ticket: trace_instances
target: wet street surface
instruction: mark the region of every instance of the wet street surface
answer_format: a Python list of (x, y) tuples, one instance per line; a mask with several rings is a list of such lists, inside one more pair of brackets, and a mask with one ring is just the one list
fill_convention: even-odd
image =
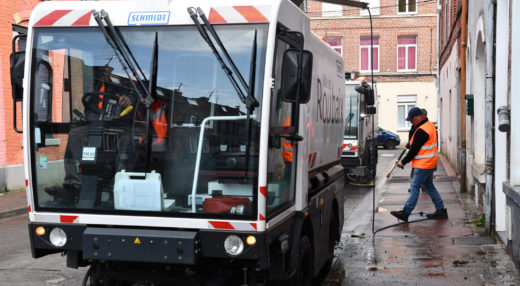
[[(475, 210), (466, 210), (462, 208), (465, 195), (457, 192), (457, 181), (453, 174), (449, 173), (440, 165), (435, 175), (434, 183), (443, 199), (449, 215), (449, 219), (441, 220), (425, 220), (391, 227), (372, 234), (372, 192), (354, 186), (346, 188), (347, 199), (344, 205), (356, 208), (345, 211), (349, 213), (346, 219), (341, 241), (336, 250), (337, 260), (331, 272), (323, 285), (520, 285), (519, 275), (509, 256), (505, 252), (501, 243), (493, 237), (484, 235), (483, 229), (475, 227), (472, 223), (476, 220)], [(374, 231), (399, 222), (389, 212), (402, 209), (408, 195), (410, 167), (394, 170), (390, 178), (386, 179), (385, 175), (391, 168), (401, 150), (385, 150), (379, 149), (378, 177), (376, 181), (376, 211), (374, 219)], [(436, 210), (427, 193), (421, 193), (419, 200), (414, 212), (426, 214)], [(416, 214), (410, 216), (409, 221), (425, 219), (425, 215)], [(362, 192), (366, 193), (364, 197), (358, 196)]]
[[(336, 256), (333, 268), (321, 285), (436, 285), (520, 285), (519, 275), (509, 256), (505, 252), (501, 243), (493, 237), (484, 235), (484, 229), (472, 225), (480, 213), (471, 207), (475, 204), (468, 194), (460, 194), (457, 190), (457, 178), (450, 172), (439, 166), (434, 182), (443, 199), (449, 215), (448, 220), (428, 220), (387, 228), (372, 235), (372, 188), (368, 186), (345, 185), (345, 222), (341, 241), (335, 251)], [(27, 214), (0, 219), (0, 239), (2, 243), (0, 250), (0, 286), (23, 285), (33, 286), (46, 285), (80, 285), (87, 268), (73, 269), (66, 267), (66, 259), (59, 254), (50, 255), (39, 259), (33, 259), (30, 252), (27, 230)], [(392, 167), (401, 150), (389, 150), (379, 149), (379, 157), (375, 191), (376, 213), (374, 219), (374, 231), (398, 222), (389, 212), (401, 209), (408, 196), (410, 165), (403, 170), (395, 169), (388, 180), (385, 176)], [(415, 212), (432, 212), (434, 207), (427, 194), (421, 193)], [(419, 220), (426, 217), (418, 215), (410, 216), (410, 220)]]

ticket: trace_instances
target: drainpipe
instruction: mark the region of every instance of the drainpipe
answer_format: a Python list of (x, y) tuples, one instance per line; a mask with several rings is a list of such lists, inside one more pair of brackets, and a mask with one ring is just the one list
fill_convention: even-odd
[(466, 51), (467, 43), (466, 45), (467, 37), (467, 0), (462, 0), (461, 23), (461, 34), (460, 41), (461, 39), (460, 58), (460, 65), (461, 69), (460, 74), (460, 140), (459, 144), (460, 164), (460, 179), (461, 189), (464, 193), (467, 191), (466, 186), (466, 180), (467, 178), (466, 169), (466, 104), (465, 100), (466, 88)]
[(440, 16), (441, 12), (440, 5), (440, 0), (437, 0), (437, 18), (436, 37), (437, 41), (436, 58), (436, 80), (435, 80), (437, 91), (437, 116), (438, 138), (438, 151), (441, 152), (442, 144), (443, 142), (442, 138), (443, 129), (442, 131), (441, 121), (442, 123), (441, 117), (440, 94), (440, 58), (439, 60), (440, 50)]
[(493, 146), (494, 138), (493, 136), (494, 126), (494, 56), (495, 16), (494, 17), (495, 11), (496, 0), (489, 0), (486, 17), (486, 71), (485, 94), (485, 143), (486, 173), (485, 202), (486, 232), (491, 235), (492, 229), (492, 219), (494, 207), (492, 202), (493, 198), (494, 161), (494, 153)]

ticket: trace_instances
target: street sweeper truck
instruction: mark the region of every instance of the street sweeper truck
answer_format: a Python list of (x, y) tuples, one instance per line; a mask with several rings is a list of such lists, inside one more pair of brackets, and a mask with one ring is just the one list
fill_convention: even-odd
[(285, 0), (157, 1), (43, 1), (33, 10), (26, 35), (18, 35), (13, 44), (12, 75), (14, 109), (24, 117), (15, 122), (15, 130), (23, 131), (30, 242), (33, 258), (62, 252), (69, 268), (89, 267), (83, 282), (92, 285), (241, 285), (265, 285), (275, 281), (291, 281), (296, 285), (309, 285), (319, 272), (331, 266), (335, 244), (339, 239), (343, 223), (343, 169), (340, 164), (345, 116), (344, 59), (310, 30), (309, 18), (292, 2)]

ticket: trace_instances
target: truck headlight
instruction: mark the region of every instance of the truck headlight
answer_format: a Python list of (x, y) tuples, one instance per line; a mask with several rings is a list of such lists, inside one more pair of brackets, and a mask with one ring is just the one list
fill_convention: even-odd
[(234, 256), (241, 254), (244, 249), (244, 245), (242, 239), (235, 235), (230, 235), (225, 239), (224, 243), (224, 247), (227, 253)]
[(52, 244), (57, 247), (62, 247), (66, 244), (67, 240), (67, 236), (66, 234), (61, 228), (57, 227), (52, 229), (49, 235), (49, 239)]

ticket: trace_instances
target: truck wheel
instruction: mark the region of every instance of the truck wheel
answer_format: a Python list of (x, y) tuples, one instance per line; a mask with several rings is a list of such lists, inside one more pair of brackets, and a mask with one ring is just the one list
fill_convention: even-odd
[(292, 285), (303, 286), (311, 286), (313, 282), (313, 258), (311, 244), (309, 239), (307, 236), (303, 236), (300, 240), (299, 248), (298, 263), (295, 276)]
[(394, 140), (387, 140), (385, 143), (384, 147), (387, 149), (394, 150), (397, 144), (398, 143)]
[(332, 219), (330, 223), (329, 230), (329, 236), (328, 251), (327, 253), (328, 259), (324, 265), (321, 271), (325, 276), (328, 273), (332, 267), (333, 260), (334, 256), (334, 250), (336, 242), (336, 237), (335, 239), (336, 234), (335, 227), (336, 229), (336, 224), (334, 219)]

